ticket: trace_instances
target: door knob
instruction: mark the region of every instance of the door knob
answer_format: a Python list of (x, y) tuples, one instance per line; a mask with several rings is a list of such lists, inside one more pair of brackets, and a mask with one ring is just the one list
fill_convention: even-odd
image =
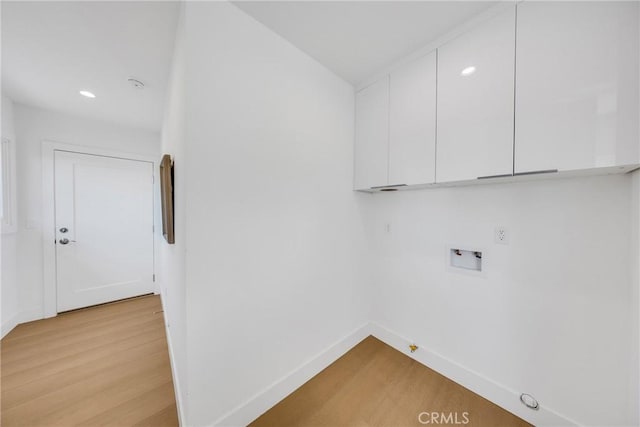
[(66, 245), (70, 243), (71, 242), (75, 242), (75, 240), (70, 240), (66, 238), (63, 238), (59, 240), (59, 243), (63, 245)]

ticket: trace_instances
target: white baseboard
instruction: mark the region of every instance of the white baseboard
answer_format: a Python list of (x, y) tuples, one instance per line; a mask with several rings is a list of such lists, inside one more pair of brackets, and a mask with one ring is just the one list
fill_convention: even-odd
[(3, 338), (12, 330), (19, 324), (37, 320), (43, 319), (43, 312), (42, 307), (38, 306), (18, 312), (2, 323), (1, 328), (1, 338)]
[(361, 341), (370, 335), (369, 323), (360, 327), (287, 375), (223, 416), (212, 424), (216, 426), (245, 426), (254, 420), (331, 364)]
[(557, 413), (542, 404), (539, 410), (532, 410), (524, 406), (520, 401), (520, 392), (515, 391), (459, 364), (435, 352), (420, 347), (415, 353), (408, 352), (408, 347), (411, 341), (374, 322), (370, 326), (371, 335), (426, 366), (432, 369), (510, 412), (537, 426), (557, 426), (580, 425), (579, 423)]
[(16, 313), (8, 319), (6, 321), (2, 322), (1, 329), (1, 336), (0, 338), (4, 338), (7, 334), (17, 326), (19, 322), (20, 313)]
[(167, 324), (166, 312), (167, 314), (164, 298), (162, 294), (160, 294), (164, 317), (164, 321), (166, 336), (172, 373), (175, 397), (179, 423), (180, 426), (187, 426), (185, 418), (184, 401), (183, 403), (182, 397), (180, 379), (177, 372), (173, 342), (170, 330)]
[(165, 326), (171, 366), (173, 379), (174, 389), (174, 394), (175, 394), (179, 423), (180, 426), (187, 426), (186, 421), (184, 418), (184, 408), (183, 404), (179, 376), (178, 378), (175, 362), (175, 357), (170, 333), (169, 328), (166, 327), (166, 321)]
[(18, 323), (24, 323), (44, 319), (43, 306), (35, 306), (37, 307), (32, 307), (28, 309), (21, 311), (18, 321)]
[[(408, 352), (408, 346), (412, 341), (374, 322), (360, 327), (284, 377), (216, 420), (212, 425), (217, 426), (246, 426), (328, 366), (368, 336), (372, 335), (383, 342), (424, 365), (432, 369), (510, 412), (535, 425), (544, 426), (559, 426), (580, 425), (579, 423), (543, 405), (536, 411), (527, 408), (519, 401), (520, 393), (490, 379), (459, 364), (435, 352), (421, 348), (414, 353)], [(176, 395), (179, 396), (179, 385), (174, 381), (176, 385)], [(181, 403), (177, 404), (181, 414)], [(181, 417), (181, 425), (186, 425)]]

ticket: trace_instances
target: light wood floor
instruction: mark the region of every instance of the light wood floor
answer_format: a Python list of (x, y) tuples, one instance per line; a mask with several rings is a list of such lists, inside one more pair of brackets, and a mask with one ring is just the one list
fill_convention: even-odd
[[(321, 426), (388, 427), (419, 426), (418, 417), (421, 412), (444, 412), (446, 418), (449, 413), (458, 413), (458, 425), (462, 425), (464, 412), (468, 413), (468, 426), (529, 426), (526, 422), (372, 337), (369, 337), (253, 422), (251, 427)], [(430, 425), (456, 425), (443, 423)]]
[(159, 296), (148, 296), (61, 314), (54, 318), (19, 325), (1, 341), (1, 422), (3, 427), (18, 426), (83, 426), (106, 425), (120, 426), (143, 425), (158, 427), (178, 425), (177, 414), (161, 304)]

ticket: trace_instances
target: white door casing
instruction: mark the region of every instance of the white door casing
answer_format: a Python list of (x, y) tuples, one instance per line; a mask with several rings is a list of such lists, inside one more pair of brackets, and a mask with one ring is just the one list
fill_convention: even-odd
[(148, 162), (61, 151), (55, 151), (56, 280), (57, 284), (57, 312), (64, 311), (153, 292), (153, 164)]

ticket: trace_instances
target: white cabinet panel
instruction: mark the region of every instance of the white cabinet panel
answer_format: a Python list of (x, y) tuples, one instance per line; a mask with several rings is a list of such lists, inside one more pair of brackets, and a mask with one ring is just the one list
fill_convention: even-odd
[(515, 53), (515, 6), (507, 9), (478, 27), (443, 45), (438, 51), (437, 149), (436, 182), (469, 180), (484, 176), (512, 174), (513, 170), (514, 79)]
[(390, 79), (390, 129), (389, 152), (389, 184), (414, 184), (433, 183), (435, 179), (436, 105), (436, 53), (435, 51), (391, 74)]
[(526, 2), (518, 5), (517, 26), (516, 112), (515, 172), (525, 172), (548, 169), (571, 170), (638, 163), (638, 97), (639, 71), (638, 67), (639, 39), (638, 28), (639, 2), (595, 2)]
[(356, 93), (356, 116), (355, 129), (356, 133), (355, 144), (355, 174), (354, 185), (355, 189), (367, 189), (378, 186), (388, 185), (389, 113), (389, 80), (388, 76)]

